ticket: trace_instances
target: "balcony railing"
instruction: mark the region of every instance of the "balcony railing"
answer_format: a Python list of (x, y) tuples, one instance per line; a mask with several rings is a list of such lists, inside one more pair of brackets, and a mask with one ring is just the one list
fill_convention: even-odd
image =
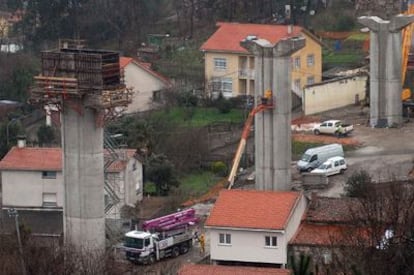
[(253, 69), (240, 69), (239, 72), (239, 78), (248, 79), (254, 79), (255, 74), (255, 70)]

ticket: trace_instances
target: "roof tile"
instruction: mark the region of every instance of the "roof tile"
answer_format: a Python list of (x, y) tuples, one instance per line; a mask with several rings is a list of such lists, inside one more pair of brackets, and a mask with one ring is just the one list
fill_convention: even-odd
[(290, 270), (286, 269), (270, 268), (261, 267), (233, 266), (211, 265), (193, 264), (184, 264), (177, 273), (180, 275), (214, 275), (218, 274), (223, 275), (253, 275), (257, 274), (270, 275), (288, 275), (293, 274)]
[(302, 30), (302, 28), (298, 26), (293, 26), (291, 33), (288, 32), (290, 26), (284, 25), (275, 25), (253, 24), (227, 23), (221, 22), (217, 24), (219, 27), (217, 31), (202, 45), (200, 49), (206, 51), (219, 51), (243, 53), (249, 53), (246, 49), (240, 46), (240, 42), (248, 36), (255, 36), (258, 38), (268, 40), (271, 44), (275, 44), (282, 39), (290, 37), (298, 36)]
[(283, 230), (288, 222), (289, 217), (301, 194), (297, 192), (279, 192), (267, 191), (245, 190), (225, 190), (220, 192), (219, 196), (206, 222), (206, 226), (217, 227), (253, 228), (258, 229)]
[[(0, 170), (13, 170), (44, 171), (62, 171), (62, 149), (58, 147), (54, 148), (36, 147), (27, 147), (21, 148), (14, 146), (0, 162)], [(126, 161), (118, 160), (111, 164), (112, 165), (108, 168), (108, 172), (119, 172), (125, 168)], [(133, 157), (136, 151), (135, 149), (126, 149), (126, 158), (129, 159)]]

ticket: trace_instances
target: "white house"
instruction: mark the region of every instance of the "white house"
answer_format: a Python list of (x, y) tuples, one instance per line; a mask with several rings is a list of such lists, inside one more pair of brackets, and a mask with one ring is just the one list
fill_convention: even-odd
[(287, 249), (288, 243), (295, 233), (299, 226), (302, 217), (306, 208), (306, 199), (300, 192), (283, 192), (248, 190), (226, 190), (221, 192), (205, 224), (210, 238), (210, 254), (211, 260), (219, 264), (227, 262), (237, 263), (254, 264), (261, 263), (272, 264), (278, 267), (284, 267), (287, 263)]
[(129, 57), (120, 57), (120, 66), (124, 77), (124, 81), (127, 88), (131, 88), (134, 92), (131, 105), (130, 103), (126, 109), (126, 113), (132, 113), (150, 110), (156, 107), (161, 102), (162, 92), (167, 89), (171, 88), (171, 82), (165, 77), (151, 69), (151, 64), (138, 61)]
[[(62, 168), (62, 148), (50, 148), (28, 147), (13, 147), (0, 162), (1, 179), (2, 189), (2, 208), (14, 208), (22, 210), (36, 210), (40, 211), (63, 210), (64, 204), (64, 190)], [(142, 199), (143, 183), (143, 179), (142, 164), (135, 155), (135, 150), (127, 149), (120, 158), (112, 163), (107, 170), (107, 182), (119, 200), (106, 213), (106, 218), (120, 218), (120, 210), (123, 205), (128, 205), (133, 206), (135, 202)]]

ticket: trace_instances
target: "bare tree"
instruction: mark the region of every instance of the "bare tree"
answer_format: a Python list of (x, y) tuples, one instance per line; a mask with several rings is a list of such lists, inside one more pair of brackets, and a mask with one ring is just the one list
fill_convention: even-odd
[(396, 181), (387, 183), (368, 183), (364, 190), (364, 194), (357, 199), (357, 203), (350, 210), (353, 225), (344, 235), (344, 241), (345, 239), (348, 247), (342, 249), (344, 268), (351, 269), (362, 274), (414, 274), (414, 262), (411, 260), (414, 255), (414, 186), (412, 181), (404, 182)]

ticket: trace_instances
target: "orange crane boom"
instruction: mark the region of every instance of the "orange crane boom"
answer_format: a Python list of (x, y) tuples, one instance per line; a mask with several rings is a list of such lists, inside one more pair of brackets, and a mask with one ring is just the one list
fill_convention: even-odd
[[(403, 39), (402, 44), (402, 85), (404, 85), (406, 77), (407, 66), (408, 64), (408, 59), (411, 47), (412, 41), (412, 33), (414, 29), (414, 24), (412, 23), (403, 29), (403, 33), (402, 38)], [(409, 88), (403, 88), (403, 90), (401, 95), (403, 102), (411, 97), (411, 92)], [(409, 15), (410, 15), (414, 14), (414, 4), (410, 3), (407, 10), (404, 14)]]
[[(244, 126), (239, 144), (234, 157), (232, 167), (230, 173), (228, 177), (228, 189), (231, 189), (234, 183), (237, 174), (237, 170), (239, 166), (242, 154), (244, 151), (247, 141), (248, 137), (250, 133), (253, 122), (254, 116), (258, 113), (268, 109), (273, 109), (273, 105), (269, 97), (268, 93), (266, 97), (265, 95), (266, 102), (258, 105), (253, 109), (250, 112)], [(270, 96), (271, 98), (271, 93)]]

